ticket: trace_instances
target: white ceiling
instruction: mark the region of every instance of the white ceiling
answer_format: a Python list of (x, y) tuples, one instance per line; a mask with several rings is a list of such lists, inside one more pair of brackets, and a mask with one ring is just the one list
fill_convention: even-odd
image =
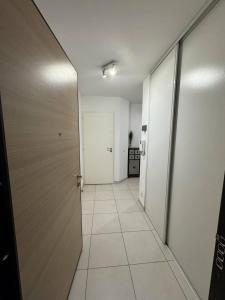
[[(89, 96), (118, 96), (126, 98), (133, 102), (140, 102), (142, 95), (142, 81), (167, 49), (176, 39), (201, 8), (206, 0), (34, 0), (78, 72), (79, 80), (79, 87), (81, 94)], [(101, 66), (111, 60), (118, 61), (119, 70), (117, 76), (112, 79), (103, 79), (101, 76)]]

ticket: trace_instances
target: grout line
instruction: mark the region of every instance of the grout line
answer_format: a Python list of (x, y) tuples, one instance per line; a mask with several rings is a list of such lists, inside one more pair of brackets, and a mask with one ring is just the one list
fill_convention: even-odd
[[(92, 222), (91, 228), (90, 241), (89, 249), (88, 258), (87, 273), (86, 281), (85, 292), (85, 300), (86, 300), (87, 293), (87, 289), (88, 277), (89, 273), (88, 269), (89, 270), (90, 254), (91, 248), (92, 234), (93, 228), (94, 214), (95, 204), (95, 200), (94, 203), (93, 207)], [(95, 192), (93, 193), (95, 193), (94, 200), (96, 196), (96, 186), (95, 188)]]
[[(96, 193), (97, 191), (96, 186), (95, 184), (94, 194), (95, 194), (93, 202), (93, 213), (91, 214), (81, 214), (84, 215), (92, 215), (92, 221), (90, 238), (90, 242), (88, 254), (88, 264), (87, 269), (82, 269), (87, 271), (86, 283), (85, 290), (85, 300), (86, 300), (87, 296), (87, 289), (89, 270), (91, 269), (95, 269), (89, 267), (90, 261), (90, 256), (92, 240), (92, 236), (95, 235), (91, 232), (93, 232), (93, 227), (95, 207), (96, 202)], [(118, 208), (117, 207), (117, 203), (115, 198), (115, 194), (114, 192), (115, 190), (112, 184), (112, 190), (114, 197), (113, 201), (115, 201), (116, 211), (115, 215), (117, 213), (120, 226), (121, 232), (119, 232), (122, 236), (123, 241), (128, 264), (126, 265), (119, 265), (122, 266), (128, 266), (131, 278), (135, 299), (137, 300), (136, 292), (135, 291), (134, 284), (131, 272), (131, 270), (128, 258), (127, 252), (123, 235), (122, 230), (119, 214)], [(112, 214), (114, 213), (98, 213), (101, 214)], [(133, 200), (135, 200), (136, 202), (134, 195), (132, 194)], [(128, 190), (132, 193), (130, 190), (128, 185)], [(105, 268), (112, 268), (109, 266)], [(120, 267), (118, 266), (111, 266), (114, 267)], [(101, 267), (99, 268), (103, 268), (105, 267)], [(83, 234), (82, 237), (83, 239)], [(100, 201), (102, 200), (98, 200)], [(129, 213), (128, 211), (127, 213)], [(131, 211), (130, 213), (132, 213)]]
[[(121, 232), (122, 237), (125, 251), (127, 259), (129, 269), (131, 281), (132, 283), (134, 295), (136, 300), (137, 300), (137, 297), (135, 289), (132, 275), (130, 266), (128, 256), (126, 247), (124, 237), (122, 232), (122, 228), (120, 219), (119, 212), (117, 206), (117, 202), (116, 204), (116, 208), (118, 212), (119, 224), (120, 224)], [(115, 193), (114, 196), (115, 198)]]
[[(136, 230), (128, 231), (119, 231), (111, 232), (97, 233), (85, 234), (88, 235), (95, 235), (93, 236), (100, 235), (107, 235), (119, 233), (130, 233), (145, 232), (152, 232), (152, 230), (148, 229), (146, 230), (138, 230), (134, 231)], [(169, 261), (173, 261), (172, 259)], [(119, 219), (119, 216), (118, 217)], [(120, 220), (119, 221), (120, 223)]]
[[(163, 263), (167, 264), (167, 261), (164, 261), (160, 260), (158, 261), (151, 261), (147, 262), (133, 263), (129, 264), (131, 263), (126, 264), (116, 265), (103, 266), (99, 267), (90, 267), (89, 270), (102, 269), (113, 268), (125, 266), (129, 267), (130, 266), (145, 265), (152, 264)], [(82, 270), (88, 270), (86, 269), (79, 269)]]
[[(118, 216), (121, 232), (101, 233), (97, 234), (93, 234), (93, 224), (94, 216), (95, 202), (98, 201), (102, 201), (100, 200), (96, 200), (96, 186), (95, 189), (95, 193), (93, 209), (93, 213), (91, 214), (83, 214), (86, 215), (92, 215), (92, 221), (90, 239), (90, 243), (88, 257), (88, 264), (87, 269), (82, 269), (87, 271), (86, 285), (85, 290), (85, 300), (86, 300), (87, 292), (87, 286), (89, 270), (93, 269), (110, 268), (115, 267), (128, 266), (131, 278), (135, 299), (137, 300), (137, 297), (135, 289), (132, 275), (131, 270), (131, 266), (147, 264), (154, 263), (167, 263), (171, 271), (181, 290), (183, 295), (184, 295), (185, 299), (189, 300), (188, 299), (181, 285), (174, 272), (169, 263), (170, 260), (167, 260), (167, 258), (158, 241), (154, 235), (153, 233), (153, 236), (162, 254), (165, 259), (165, 261), (157, 261), (138, 263), (129, 263), (129, 261), (126, 247), (124, 238), (123, 233), (128, 232), (153, 231), (154, 229), (145, 230), (131, 231), (122, 231), (122, 228), (120, 218), (120, 214), (124, 214), (118, 211), (117, 203), (115, 197), (115, 192), (114, 188), (112, 191), (114, 196), (114, 199), (108, 201), (115, 201), (116, 211), (118, 212), (114, 213), (96, 213), (99, 214), (117, 214)], [(102, 267), (89, 267), (90, 259), (91, 246), (92, 236), (95, 235), (109, 234), (113, 234), (114, 233), (120, 233), (122, 236), (123, 241), (126, 255), (127, 259), (127, 264), (125, 265), (110, 266)], [(143, 212), (145, 218), (147, 218), (146, 223), (149, 219), (150, 222), (149, 218), (145, 212), (146, 211), (142, 211), (142, 214)], [(137, 201), (133, 194), (132, 195), (133, 199), (136, 203)], [(131, 191), (128, 184), (128, 190), (132, 193), (132, 190)], [(125, 212), (131, 214), (134, 212)], [(150, 225), (148, 224), (148, 225), (150, 229)]]

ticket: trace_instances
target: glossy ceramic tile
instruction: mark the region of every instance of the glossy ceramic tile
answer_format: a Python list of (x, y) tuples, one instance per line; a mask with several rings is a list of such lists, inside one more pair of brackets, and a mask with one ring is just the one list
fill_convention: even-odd
[(127, 190), (115, 190), (114, 193), (115, 199), (120, 200), (134, 200), (133, 195), (129, 190), (125, 191)]
[(140, 207), (138, 205), (135, 200), (116, 200), (118, 212), (121, 213), (127, 213), (136, 212), (140, 211)]
[(94, 201), (82, 201), (82, 214), (93, 214), (94, 208)]
[(70, 292), (68, 299), (69, 300), (85, 300), (86, 281), (87, 279), (87, 270), (78, 270), (75, 275)]
[(83, 187), (83, 191), (95, 191), (96, 187), (95, 185), (84, 185)]
[(94, 212), (95, 214), (102, 213), (117, 213), (116, 204), (114, 200), (108, 200), (106, 201), (95, 201), (95, 207)]
[[(149, 219), (143, 211), (143, 209), (138, 201), (138, 184), (139, 180), (136, 178), (131, 178), (117, 184), (109, 185), (85, 186), (82, 194), (83, 228), (83, 250), (80, 259), (77, 272), (70, 293), (69, 300), (185, 300), (184, 292), (188, 300), (198, 300), (190, 286), (174, 261), (169, 261), (170, 267), (166, 260), (172, 259), (172, 255), (168, 247), (161, 242)], [(128, 262), (131, 265), (129, 270)]]
[(96, 185), (96, 191), (111, 191), (113, 189), (112, 184), (105, 184), (101, 185)]
[(125, 244), (129, 262), (131, 264), (145, 263), (150, 262), (162, 261), (166, 260), (154, 237), (151, 231), (140, 231), (138, 232), (127, 232), (123, 233)]
[(84, 201), (94, 201), (95, 199), (95, 192), (93, 191), (85, 191), (81, 193), (81, 200)]
[(184, 295), (170, 269), (167, 262), (160, 263), (154, 263), (135, 265), (131, 266), (131, 272), (134, 284), (137, 300), (184, 300), (186, 299)]
[(114, 196), (113, 191), (109, 191), (105, 190), (107, 191), (96, 191), (96, 200), (99, 201), (114, 200)]
[(89, 252), (90, 248), (90, 240), (91, 236), (90, 235), (86, 235), (84, 236), (83, 237), (83, 247), (82, 251), (78, 265), (78, 269), (87, 269), (88, 267)]
[(135, 300), (135, 297), (133, 288), (130, 274), (129, 267), (124, 266), (120, 267), (105, 268), (95, 269), (88, 270), (87, 294), (86, 300)]
[(129, 188), (127, 182), (120, 182), (122, 183), (117, 183), (113, 184), (113, 190), (129, 190)]
[(131, 213), (123, 213), (119, 215), (120, 220), (122, 229), (123, 232), (128, 231), (135, 231), (150, 230), (150, 229), (144, 217), (142, 212), (135, 212)]
[(95, 214), (93, 218), (93, 225), (92, 232), (93, 234), (112, 233), (121, 232), (121, 229), (118, 215), (117, 213), (111, 214), (107, 213), (109, 214)]
[(82, 217), (82, 231), (84, 235), (86, 234), (90, 235), (91, 233), (92, 227), (92, 223), (93, 215), (91, 214), (86, 214), (88, 215), (83, 214)]
[(102, 267), (113, 266), (126, 265), (128, 264), (125, 249), (123, 240), (122, 235), (121, 233), (113, 233), (111, 234), (92, 235), (91, 240), (90, 258), (89, 263), (89, 267), (91, 268)]

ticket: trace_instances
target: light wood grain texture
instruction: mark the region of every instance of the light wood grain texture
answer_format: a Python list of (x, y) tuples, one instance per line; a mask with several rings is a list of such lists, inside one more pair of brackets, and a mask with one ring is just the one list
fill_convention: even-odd
[(76, 176), (80, 174), (79, 157), (78, 112), (77, 91), (77, 74), (51, 32), (34, 5), (31, 0), (0, 0), (0, 87), (3, 109), (12, 198), (22, 290), (24, 300), (66, 300), (82, 246), (81, 230), (81, 215), (80, 192), (76, 184)]

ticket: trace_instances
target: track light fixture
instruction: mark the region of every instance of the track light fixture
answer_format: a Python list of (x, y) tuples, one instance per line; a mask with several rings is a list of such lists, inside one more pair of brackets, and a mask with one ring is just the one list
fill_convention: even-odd
[(102, 67), (102, 76), (103, 78), (107, 78), (114, 77), (117, 73), (117, 63), (114, 61), (112, 61), (108, 63), (103, 66)]

